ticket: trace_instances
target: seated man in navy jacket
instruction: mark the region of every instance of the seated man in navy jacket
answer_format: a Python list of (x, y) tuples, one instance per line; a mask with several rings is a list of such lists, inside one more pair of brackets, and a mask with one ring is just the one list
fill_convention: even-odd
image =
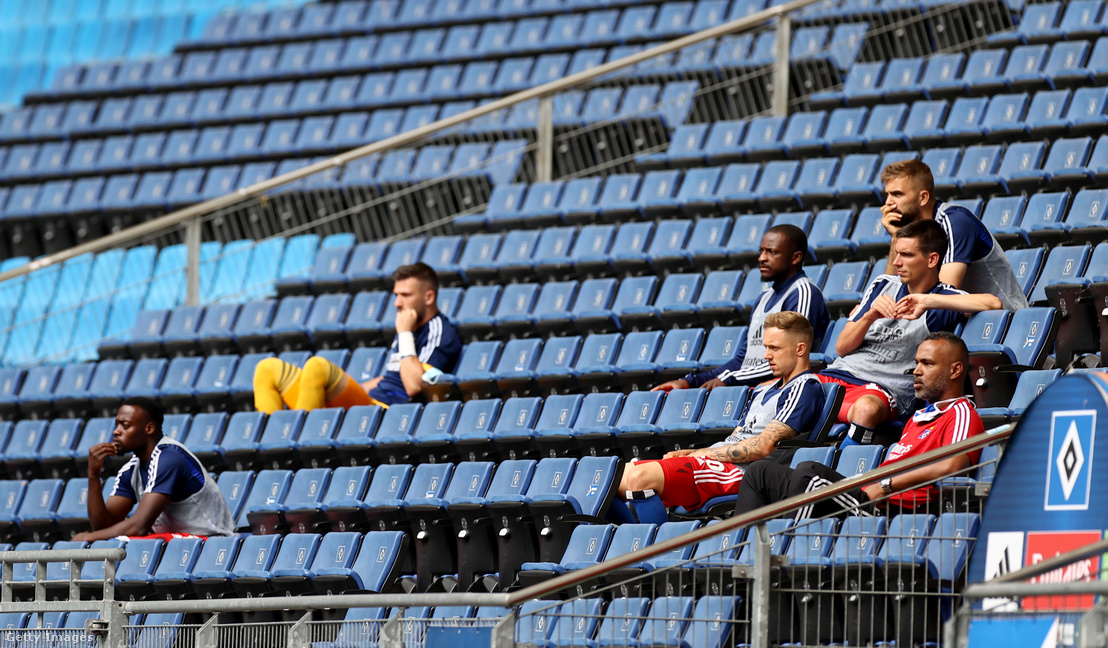
[(424, 384), (440, 374), (452, 371), (460, 354), (461, 341), (456, 328), (439, 310), (437, 305), (438, 279), (434, 270), (425, 263), (400, 266), (394, 273), (394, 290), (396, 309), (396, 334), (383, 375), (361, 384), (329, 361), (317, 356), (309, 359), (302, 370), (275, 357), (260, 361), (254, 372), (254, 398), (256, 410), (269, 414), (285, 408), (308, 410), (326, 407), (350, 407), (360, 405), (379, 405), (385, 407), (397, 403), (405, 403), (420, 393)]

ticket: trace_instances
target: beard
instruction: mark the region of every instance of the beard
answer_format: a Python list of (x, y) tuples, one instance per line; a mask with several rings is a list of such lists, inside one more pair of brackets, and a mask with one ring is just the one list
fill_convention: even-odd
[(937, 401), (945, 393), (949, 386), (949, 380), (941, 379), (930, 385), (925, 384), (914, 390), (916, 397), (929, 403)]

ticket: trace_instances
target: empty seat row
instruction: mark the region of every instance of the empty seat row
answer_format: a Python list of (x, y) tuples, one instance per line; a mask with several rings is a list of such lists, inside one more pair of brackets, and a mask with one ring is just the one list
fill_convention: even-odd
[[(0, 336), (5, 343), (4, 363), (17, 366), (48, 360), (60, 363), (72, 358), (94, 359), (97, 345), (105, 338), (125, 341), (135, 326), (139, 311), (144, 307), (174, 307), (184, 301), (185, 245), (168, 246), (155, 261), (153, 249), (138, 249), (133, 253), (106, 253), (94, 258), (88, 254), (59, 266), (50, 266), (0, 285), (0, 298), (3, 302)], [(213, 241), (202, 245), (201, 292), (203, 302), (267, 296), (279, 278), (304, 274), (313, 264), (319, 238), (316, 234), (290, 238), (275, 238), (257, 243), (248, 240), (234, 241), (225, 246)], [(135, 270), (138, 274), (122, 274), (120, 270)]]
[[(87, 214), (99, 212), (162, 211), (216, 197), (301, 168), (328, 158), (312, 159), (285, 159), (278, 166), (272, 163), (173, 171), (152, 171), (109, 176), (50, 181), (43, 184), (22, 184), (11, 187), (0, 187), (1, 216), (10, 219), (28, 219), (44, 215)], [(494, 184), (516, 180), (524, 161), (526, 143), (521, 140), (504, 140), (493, 144), (468, 144), (424, 147), (420, 152), (413, 150), (394, 151), (383, 158), (373, 156), (358, 161), (345, 168), (340, 179), (337, 172), (316, 175), (300, 186), (305, 189), (335, 189), (352, 186), (392, 189), (436, 178), (445, 173), (459, 175), (475, 183)]]
[[(698, 166), (743, 160), (790, 156), (801, 159), (829, 153), (840, 155), (866, 149), (927, 149), (944, 145), (975, 143), (987, 139), (1000, 142), (1070, 135), (1099, 134), (1108, 124), (1108, 87), (1092, 87), (1075, 90), (1045, 90), (1037, 93), (999, 94), (988, 97), (961, 97), (955, 100), (920, 100), (913, 103), (885, 103), (871, 108), (857, 107), (794, 113), (791, 117), (763, 117), (747, 120), (681, 125), (675, 130), (667, 151), (638, 157), (636, 164), (643, 169)], [(1093, 140), (1086, 136), (1046, 143), (1037, 140), (1025, 146), (1039, 145), (1044, 150), (1076, 149), (1073, 162), (1068, 154), (1056, 158), (1059, 166), (1082, 167), (1089, 158)]]
[[(523, 19), (518, 24), (538, 24), (544, 32), (551, 21), (539, 17), (546, 15), (579, 12), (602, 8), (613, 3), (603, 0), (575, 0), (568, 2), (549, 0), (408, 0), (399, 3), (350, 1), (341, 6), (310, 5), (300, 9), (281, 9), (263, 13), (224, 14), (209, 22), (202, 35), (189, 45), (226, 45), (277, 40), (300, 40), (367, 32), (376, 33), (425, 26), (471, 23), (470, 28), (491, 25), (490, 19), (502, 20)], [(694, 32), (762, 10), (766, 5), (765, 0), (708, 0), (697, 2), (676, 2), (647, 7), (650, 12), (634, 12), (635, 22), (654, 26), (649, 33), (652, 38), (672, 38), (687, 32)], [(581, 24), (578, 17), (569, 24)]]
[(186, 12), (136, 18), (105, 19), (99, 16), (78, 20), (0, 29), (0, 63), (4, 64), (26, 61), (42, 61), (57, 65), (66, 65), (78, 61), (103, 60), (123, 57), (138, 58), (169, 54), (175, 44), (199, 33), (210, 15), (206, 12), (194, 16)]
[[(375, 70), (436, 65), (448, 62), (459, 69), (467, 61), (552, 51), (566, 51), (662, 39), (684, 31), (680, 24), (674, 25), (675, 12), (664, 12), (655, 26), (655, 7), (646, 6), (592, 11), (587, 14), (570, 13), (553, 17), (489, 23), (483, 27), (465, 25), (442, 29), (434, 29), (280, 45), (267, 44), (248, 48), (224, 48), (220, 53), (200, 52), (164, 57), (151, 62), (98, 63), (68, 67), (59, 71), (51, 88), (51, 95), (176, 86), (192, 83), (206, 85), (213, 81), (206, 75), (214, 70), (218, 81), (230, 82), (304, 76), (316, 73), (345, 74)], [(862, 23), (826, 27), (802, 27), (794, 33), (792, 50), (798, 59), (825, 57), (839, 70), (845, 70), (859, 54), (867, 25)], [(773, 59), (773, 31), (757, 39), (745, 38), (732, 41), (733, 56), (728, 67), (754, 67), (768, 65)], [(674, 3), (681, 10), (690, 6), (686, 3)], [(750, 54), (750, 60), (742, 60), (742, 54)]]
[(1104, 61), (1108, 59), (1108, 37), (1102, 37), (1093, 42), (1079, 40), (1060, 42), (1052, 46), (1043, 44), (1018, 46), (1012, 49), (980, 49), (968, 55), (963, 53), (935, 55), (926, 58), (894, 59), (887, 62), (864, 63), (853, 67), (841, 90), (812, 95), (813, 105), (828, 107), (841, 104), (874, 103), (884, 100), (899, 100), (953, 95), (967, 92), (977, 94), (992, 94), (1010, 89), (1031, 89), (1079, 84), (1102, 83), (1108, 76)]
[[(419, 106), (408, 109), (384, 109), (371, 112), (345, 112), (341, 115), (258, 122), (252, 111), (252, 123), (229, 126), (220, 119), (201, 119), (220, 123), (203, 129), (185, 129), (64, 142), (16, 145), (0, 153), (4, 180), (123, 170), (173, 167), (201, 163), (214, 164), (233, 160), (244, 161), (355, 147), (390, 137), (472, 108), (472, 102), (457, 102), (449, 104)], [(685, 121), (696, 95), (696, 82), (674, 83), (665, 85), (640, 85), (626, 90), (605, 88), (562, 95), (557, 102), (557, 126), (573, 126), (618, 118), (643, 121), (656, 120), (670, 128)], [(55, 105), (48, 111), (54, 114), (39, 120), (43, 106), (32, 116), (29, 110), (9, 113), (0, 128), (21, 140), (28, 132), (50, 130), (45, 124), (69, 121), (65, 106)], [(496, 124), (494, 129), (504, 133), (535, 128), (537, 104), (533, 102), (515, 107), (505, 122)], [(107, 107), (109, 112), (100, 112), (90, 127), (96, 130), (140, 115), (127, 112), (132, 100), (118, 100), (122, 103)], [(149, 107), (172, 110), (189, 104), (162, 105), (157, 97), (148, 95)], [(69, 111), (81, 111), (75, 119), (91, 118), (87, 105), (70, 104)], [(492, 124), (488, 119), (475, 121), (469, 128), (482, 133)], [(158, 124), (173, 127), (175, 119)], [(265, 117), (286, 117), (286, 113)], [(117, 126), (107, 131), (125, 130)]]
[[(244, 596), (270, 592), (283, 594), (306, 593), (339, 593), (350, 590), (387, 591), (397, 579), (397, 557), (408, 541), (401, 532), (372, 531), (367, 533), (344, 532), (321, 535), (316, 533), (242, 537), (178, 538), (167, 542), (160, 539), (135, 539), (126, 543), (127, 557), (116, 565), (116, 595), (128, 601), (147, 597), (176, 598), (186, 594), (217, 595), (232, 591)], [(90, 543), (60, 540), (55, 542), (28, 541), (17, 544), (15, 550), (52, 549), (98, 549), (122, 547), (124, 543), (116, 539)], [(104, 576), (103, 562), (88, 562), (82, 567), (78, 578), (83, 590), (95, 595)], [(68, 588), (70, 563), (49, 563), (45, 581), (48, 589)], [(35, 583), (34, 564), (18, 565), (13, 575), (14, 589), (24, 598)]]

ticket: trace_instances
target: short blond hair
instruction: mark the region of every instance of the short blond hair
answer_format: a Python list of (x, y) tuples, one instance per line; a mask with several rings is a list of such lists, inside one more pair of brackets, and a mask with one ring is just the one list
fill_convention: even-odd
[(908, 159), (891, 163), (882, 170), (880, 178), (883, 185), (895, 178), (908, 178), (921, 189), (934, 195), (934, 178), (931, 170), (927, 164), (915, 159)]
[(809, 320), (799, 313), (791, 311), (781, 311), (767, 316), (764, 324), (766, 328), (773, 328), (780, 329), (799, 341), (805, 342), (810, 350), (814, 337), (814, 330)]

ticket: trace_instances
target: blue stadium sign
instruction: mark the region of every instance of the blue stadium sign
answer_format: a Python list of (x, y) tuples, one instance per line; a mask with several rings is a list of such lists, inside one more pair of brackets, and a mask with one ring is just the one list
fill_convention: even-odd
[[(1047, 388), (1031, 405), (1020, 420), (1003, 454), (983, 513), (981, 530), (971, 560), (969, 575), (971, 582), (981, 582), (1104, 538), (1108, 508), (1108, 464), (1104, 464), (1108, 448), (1108, 381), (1096, 374), (1082, 373), (1064, 376)], [(1094, 557), (1085, 569), (1060, 570), (1042, 577), (1043, 582), (1097, 579), (1100, 559)]]

